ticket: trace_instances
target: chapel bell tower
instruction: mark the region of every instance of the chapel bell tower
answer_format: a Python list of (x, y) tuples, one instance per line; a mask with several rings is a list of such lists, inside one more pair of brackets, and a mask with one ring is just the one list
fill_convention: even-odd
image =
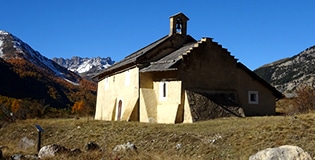
[(180, 34), (186, 36), (187, 34), (187, 21), (190, 19), (187, 17), (182, 13), (177, 13), (179, 14), (176, 14), (170, 17), (170, 31), (169, 35)]

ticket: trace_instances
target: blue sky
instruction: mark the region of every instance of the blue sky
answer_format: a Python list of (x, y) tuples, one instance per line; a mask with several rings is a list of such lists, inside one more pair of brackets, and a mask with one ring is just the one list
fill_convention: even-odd
[(89, 57), (110, 57), (117, 62), (135, 51), (153, 42), (169, 33), (169, 17), (179, 12), (183, 13), (190, 18), (188, 25), (188, 33), (198, 40), (204, 37), (210, 37), (227, 49), (244, 64), (252, 70), (270, 62), (295, 55), (309, 47), (315, 45), (315, 0), (309, 0), (208, 0), (118, 0), (112, 1), (100, 0), (6, 0), (1, 0), (0, 21), (0, 30), (5, 30), (20, 38), (43, 55), (49, 58), (58, 57), (70, 58), (74, 56)]

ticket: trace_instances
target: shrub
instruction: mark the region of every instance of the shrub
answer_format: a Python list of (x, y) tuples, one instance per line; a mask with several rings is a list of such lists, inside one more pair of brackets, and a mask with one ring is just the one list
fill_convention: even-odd
[(304, 85), (302, 85), (298, 87), (296, 91), (297, 96), (294, 100), (294, 105), (296, 109), (299, 113), (306, 113), (312, 110), (315, 110), (315, 91), (314, 86)]

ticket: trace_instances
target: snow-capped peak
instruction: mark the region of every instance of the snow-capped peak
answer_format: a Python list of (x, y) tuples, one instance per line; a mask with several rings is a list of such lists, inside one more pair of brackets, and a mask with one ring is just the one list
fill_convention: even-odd
[(77, 67), (73, 66), (69, 69), (72, 71), (80, 73), (88, 72), (90, 70), (94, 67), (97, 67), (101, 69), (104, 69), (110, 66), (113, 63), (110, 61), (108, 61), (108, 59), (105, 60), (98, 57), (98, 58), (85, 59), (87, 60), (82, 62), (84, 63), (82, 63), (78, 66)]
[(4, 36), (10, 34), (8, 32), (1, 30), (0, 31), (0, 57), (4, 56), (3, 55), (3, 50), (2, 52), (3, 48), (3, 45), (4, 41), (3, 43), (4, 39)]
[(3, 49), (2, 46), (3, 45), (3, 41), (4, 40), (0, 39), (0, 56), (1, 58), (3, 54), (3, 50), (2, 52)]
[(9, 33), (7, 31), (1, 30), (0, 31), (0, 35), (8, 35)]
[(114, 60), (113, 62), (110, 57), (104, 58), (97, 57), (93, 58), (83, 58), (75, 56), (70, 59), (58, 58), (53, 58), (52, 60), (71, 71), (78, 73), (82, 75), (86, 75), (93, 76), (93, 75), (98, 73), (104, 69), (114, 64)]

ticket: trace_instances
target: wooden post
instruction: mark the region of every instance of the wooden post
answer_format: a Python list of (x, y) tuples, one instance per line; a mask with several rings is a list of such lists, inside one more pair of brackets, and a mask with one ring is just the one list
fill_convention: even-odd
[(42, 130), (41, 126), (37, 125), (34, 126), (36, 127), (38, 134), (38, 139), (37, 148), (37, 152), (39, 152), (41, 147), (41, 133), (43, 132), (43, 128)]
[(2, 160), (3, 159), (2, 150), (0, 148), (0, 160)]
[(37, 152), (39, 152), (41, 144), (41, 131), (38, 131), (38, 139), (37, 148)]

